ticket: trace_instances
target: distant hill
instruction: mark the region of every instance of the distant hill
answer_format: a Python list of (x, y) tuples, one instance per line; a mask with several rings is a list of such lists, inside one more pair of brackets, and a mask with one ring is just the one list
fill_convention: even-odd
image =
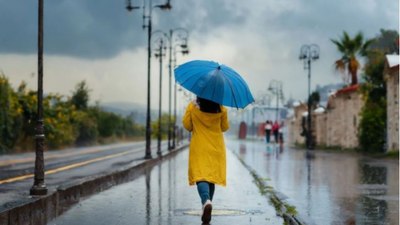
[[(105, 103), (100, 103), (100, 107), (105, 111), (115, 113), (122, 116), (126, 117), (127, 116), (132, 115), (136, 123), (141, 124), (145, 124), (146, 120), (146, 106), (145, 106), (141, 104), (129, 102), (107, 102)], [(152, 115), (154, 114), (153, 112)]]

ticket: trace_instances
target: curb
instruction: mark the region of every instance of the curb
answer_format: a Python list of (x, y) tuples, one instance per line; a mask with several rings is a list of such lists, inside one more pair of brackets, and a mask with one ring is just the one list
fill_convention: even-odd
[(128, 182), (142, 175), (145, 171), (150, 169), (165, 159), (169, 159), (188, 146), (188, 144), (183, 144), (183, 145), (171, 151), (167, 151), (163, 156), (147, 160), (132, 167), (114, 171), (108, 174), (104, 174), (92, 177), (86, 180), (80, 180), (72, 182), (68, 184), (62, 184), (45, 196), (41, 196), (33, 197), (31, 200), (0, 212), (0, 224), (5, 225), (17, 225), (34, 224), (43, 225), (60, 215), (82, 199), (89, 196), (108, 189), (116, 185)]

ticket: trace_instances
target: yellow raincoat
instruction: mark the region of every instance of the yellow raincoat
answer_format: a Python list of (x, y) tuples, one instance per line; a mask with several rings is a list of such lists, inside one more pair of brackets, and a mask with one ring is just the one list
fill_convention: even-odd
[(223, 132), (229, 129), (229, 125), (227, 115), (227, 109), (221, 106), (221, 113), (207, 113), (201, 111), (196, 103), (192, 102), (188, 106), (182, 121), (184, 128), (193, 133), (192, 134), (189, 153), (189, 169), (188, 173), (189, 177), (189, 185), (193, 185), (200, 181), (206, 181), (224, 186), (226, 186), (226, 153)]

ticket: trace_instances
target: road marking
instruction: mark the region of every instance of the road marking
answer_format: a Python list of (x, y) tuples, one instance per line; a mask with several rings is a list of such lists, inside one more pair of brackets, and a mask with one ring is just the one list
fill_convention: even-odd
[[(52, 174), (63, 171), (79, 167), (96, 162), (112, 158), (128, 154), (128, 153), (132, 153), (131, 149), (130, 151), (127, 151), (110, 155), (93, 159), (77, 163), (66, 166), (61, 167), (54, 169), (46, 171), (45, 174), (46, 175)], [(34, 177), (34, 174), (26, 174), (28, 175), (24, 175), (16, 177), (0, 180), (0, 184), (9, 183), (26, 179)]]
[[(91, 149), (78, 151), (66, 153), (57, 154), (57, 155), (44, 156), (45, 161), (51, 159), (55, 159), (64, 157), (68, 157), (72, 156), (88, 154), (100, 152), (109, 150), (113, 150), (115, 148), (104, 148), (106, 149), (98, 148), (94, 148), (96, 149)], [(0, 161), (0, 167), (16, 164), (22, 163), (33, 162), (35, 161), (35, 157), (28, 157), (30, 158), (16, 159)]]

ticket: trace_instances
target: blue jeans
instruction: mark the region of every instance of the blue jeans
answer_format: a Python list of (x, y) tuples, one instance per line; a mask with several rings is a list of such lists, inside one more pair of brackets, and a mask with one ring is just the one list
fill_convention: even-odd
[(197, 186), (197, 188), (199, 195), (200, 196), (202, 205), (204, 205), (204, 204), (207, 200), (211, 200), (212, 201), (215, 189), (215, 184), (204, 181), (199, 181), (201, 182), (196, 182)]

